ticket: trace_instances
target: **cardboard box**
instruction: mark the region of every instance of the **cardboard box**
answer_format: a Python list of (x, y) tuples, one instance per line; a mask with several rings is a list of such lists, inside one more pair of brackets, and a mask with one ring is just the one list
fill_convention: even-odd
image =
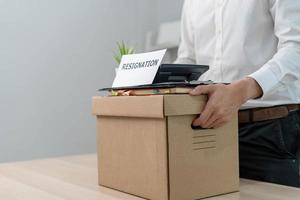
[(149, 199), (158, 200), (191, 200), (238, 191), (239, 183), (238, 152), (238, 130), (237, 115), (229, 123), (223, 127), (216, 129), (195, 130), (191, 128), (192, 121), (202, 110), (206, 102), (206, 96), (193, 97), (188, 95), (157, 95), (152, 96), (103, 97), (93, 97), (93, 112), (97, 117), (97, 134), (98, 156), (99, 184), (114, 189)]

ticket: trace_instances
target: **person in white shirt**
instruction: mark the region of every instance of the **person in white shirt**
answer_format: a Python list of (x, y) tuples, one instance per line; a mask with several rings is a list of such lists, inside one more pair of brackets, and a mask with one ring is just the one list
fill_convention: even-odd
[(182, 15), (181, 40), (176, 63), (187, 64), (205, 64), (210, 66), (209, 70), (201, 76), (200, 80), (211, 80), (219, 84), (196, 87), (190, 94), (195, 95), (208, 95), (208, 102), (200, 116), (192, 124), (204, 128), (218, 128), (227, 123), (239, 109), (240, 173), (241, 177), (300, 187), (300, 113), (299, 109), (300, 97), (300, 0), (185, 0)]

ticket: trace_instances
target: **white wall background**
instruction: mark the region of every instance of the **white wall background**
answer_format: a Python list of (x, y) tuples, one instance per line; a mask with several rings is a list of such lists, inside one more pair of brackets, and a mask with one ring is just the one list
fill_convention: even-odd
[(160, 22), (179, 19), (181, 7), (183, 0), (83, 0), (0, 0), (0, 162), (48, 157), (72, 154), (95, 152), (95, 120), (91, 113), (91, 97), (98, 94), (97, 89), (111, 84), (114, 76), (114, 70), (115, 64), (112, 57), (116, 41), (124, 40), (134, 44), (141, 50), (143, 46), (145, 33), (150, 30), (155, 29)]

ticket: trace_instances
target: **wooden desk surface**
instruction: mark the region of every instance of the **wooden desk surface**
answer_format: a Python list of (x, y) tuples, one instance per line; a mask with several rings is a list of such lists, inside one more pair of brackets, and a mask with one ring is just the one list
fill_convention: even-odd
[[(96, 155), (83, 155), (57, 158), (22, 162), (0, 164), (0, 199), (7, 200), (143, 200), (140, 198), (99, 186), (97, 184)], [(240, 184), (240, 192), (206, 199), (209, 200), (300, 200), (300, 189), (272, 184), (265, 183), (241, 179)]]

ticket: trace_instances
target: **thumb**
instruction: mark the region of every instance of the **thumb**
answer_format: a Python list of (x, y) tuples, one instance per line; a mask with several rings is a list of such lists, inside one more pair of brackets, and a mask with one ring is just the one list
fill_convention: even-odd
[(190, 90), (190, 95), (195, 95), (210, 94), (212, 92), (213, 88), (212, 89), (211, 85), (201, 85), (199, 86), (198, 86), (191, 91)]

